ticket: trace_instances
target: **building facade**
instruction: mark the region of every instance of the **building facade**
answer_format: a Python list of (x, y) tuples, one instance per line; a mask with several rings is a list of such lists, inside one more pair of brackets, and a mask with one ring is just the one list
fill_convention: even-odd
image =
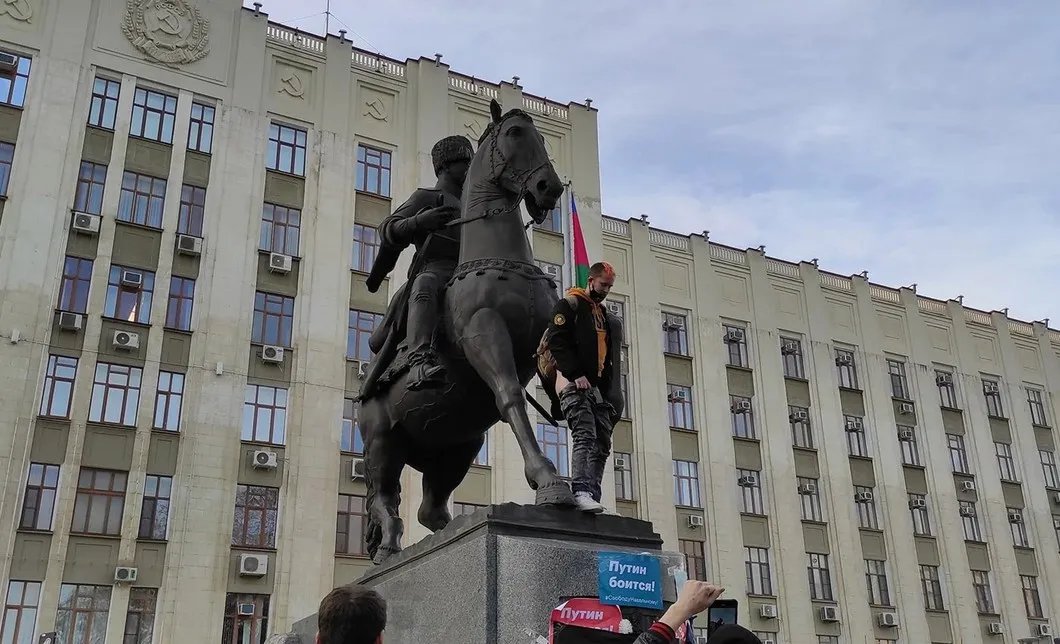
[[(652, 521), (670, 549), (684, 552), (690, 575), (717, 580), (741, 601), (740, 620), (773, 642), (1011, 642), (1038, 632), (1060, 608), (1060, 494), (1053, 432), (1060, 381), (1060, 332), (1031, 324), (847, 277), (682, 235), (601, 216), (596, 113), (586, 105), (547, 102), (510, 83), (488, 83), (453, 72), (441, 59), (396, 60), (357, 50), (341, 36), (318, 38), (268, 21), (265, 13), (218, 2), (137, 3), (18, 0), (0, 11), (0, 164), (0, 525), (0, 577), (7, 595), (0, 642), (35, 642), (37, 634), (59, 630), (67, 642), (245, 642), (284, 632), (334, 586), (355, 580), (368, 565), (361, 539), (364, 509), (355, 403), (370, 334), (404, 275), (409, 257), (378, 294), (363, 285), (379, 242), (374, 228), (414, 187), (434, 184), (429, 148), (449, 133), (476, 138), (488, 121), (489, 99), (532, 112), (560, 175), (572, 183), (590, 255), (612, 261), (619, 274), (610, 307), (625, 319), (627, 412), (615, 431), (615, 455), (606, 473), (605, 504), (623, 514)], [(501, 501), (531, 502), (516, 442), (500, 424), (454, 497), (454, 513)], [(570, 272), (570, 196), (530, 238), (541, 267), (565, 281)], [(563, 473), (569, 470), (570, 435), (538, 418), (538, 441)], [(402, 507), (408, 544), (420, 539), (418, 475), (406, 472)]]

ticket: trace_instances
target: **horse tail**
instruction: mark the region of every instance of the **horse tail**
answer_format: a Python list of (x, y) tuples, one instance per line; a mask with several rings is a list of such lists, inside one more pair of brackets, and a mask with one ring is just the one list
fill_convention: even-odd
[(379, 422), (378, 413), (375, 407), (380, 404), (378, 399), (370, 399), (362, 402), (360, 427), (364, 441), (365, 483), (366, 487), (365, 507), (366, 523), (364, 530), (364, 537), (366, 550), (370, 558), (374, 559), (382, 538), (382, 527), (375, 518), (373, 510), (376, 492), (372, 474), (372, 444), (376, 438), (375, 434), (382, 429)]

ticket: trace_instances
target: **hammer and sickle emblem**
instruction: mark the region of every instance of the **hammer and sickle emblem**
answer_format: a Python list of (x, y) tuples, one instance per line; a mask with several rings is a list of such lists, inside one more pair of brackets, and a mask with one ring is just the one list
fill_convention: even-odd
[(181, 22), (179, 17), (175, 15), (171, 10), (163, 9), (158, 12), (157, 17), (159, 21), (159, 29), (165, 33), (171, 35), (179, 35), (181, 31)]
[(387, 121), (388, 115), (386, 114), (384, 106), (378, 98), (375, 98), (365, 103), (367, 108), (363, 114), (380, 121)]
[(279, 91), (289, 94), (291, 97), (302, 98), (304, 94), (304, 88), (303, 83), (299, 77), (292, 71), (281, 77), (281, 82), (283, 85)]
[(0, 4), (0, 14), (6, 14), (17, 21), (27, 22), (32, 18), (32, 8), (27, 0), (3, 0)]

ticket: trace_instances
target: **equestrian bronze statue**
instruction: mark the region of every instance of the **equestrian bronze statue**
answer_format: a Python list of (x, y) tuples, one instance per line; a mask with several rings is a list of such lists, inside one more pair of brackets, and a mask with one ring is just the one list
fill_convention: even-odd
[[(377, 564), (401, 549), (403, 522), (399, 515), (401, 474), (406, 464), (423, 473), (423, 499), (418, 512), (418, 521), (433, 532), (449, 524), (448, 501), (483, 445), (486, 431), (501, 419), (511, 427), (521, 450), (525, 476), (539, 504), (572, 504), (571, 489), (543, 454), (526, 411), (525, 387), (536, 371), (535, 353), (557, 298), (555, 283), (535, 264), (520, 209), (522, 203), (534, 222), (540, 223), (560, 198), (564, 188), (550, 161), (542, 137), (528, 113), (514, 109), (502, 115), (499, 103), (491, 102), (492, 121), (480, 138), (478, 148), (462, 178), (461, 146), (453, 141), (434, 157), (440, 185), (432, 195), (421, 190), (380, 227), (390, 255), (413, 243), (417, 249), (407, 285), (399, 293), (371, 347), (378, 353), (362, 388), (359, 422), (365, 445), (368, 514), (366, 536), (369, 553)], [(452, 194), (457, 179), (464, 179), (460, 200)], [(395, 259), (385, 259), (381, 274), (393, 269)]]

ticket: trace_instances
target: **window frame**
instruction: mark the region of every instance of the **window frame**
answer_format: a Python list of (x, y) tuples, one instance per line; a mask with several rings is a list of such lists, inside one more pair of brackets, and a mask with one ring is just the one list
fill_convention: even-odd
[[(780, 335), (780, 347), (784, 378), (789, 379), (806, 380), (806, 373), (802, 339), (790, 336)], [(793, 352), (785, 352), (785, 345), (788, 343), (795, 343), (797, 349)]]
[(205, 221), (205, 210), (206, 188), (186, 183), (181, 185), (181, 194), (178, 213), (177, 233), (203, 239), (203, 229)]
[(976, 543), (985, 543), (982, 533), (982, 527), (979, 519), (977, 506), (975, 501), (958, 500), (958, 509), (970, 508), (972, 512), (971, 516), (959, 513), (961, 520), (965, 541)]
[(768, 547), (745, 546), (745, 569), (747, 594), (753, 596), (775, 596), (772, 587), (770, 552)]
[(880, 559), (864, 559), (866, 567), (865, 572), (870, 604), (877, 606), (884, 606), (889, 607), (893, 606), (890, 597), (890, 592), (887, 575), (887, 564), (886, 560)]
[(797, 490), (798, 495), (800, 498), (800, 519), (803, 521), (824, 522), (824, 513), (821, 494), (820, 493), (820, 482), (818, 478), (796, 476), (797, 486), (805, 484), (811, 484), (815, 485), (815, 491), (812, 493), (804, 493)]
[(83, 315), (87, 314), (89, 299), (91, 292), (91, 285), (94, 261), (90, 259), (67, 255), (64, 261), (56, 310), (63, 312), (69, 312)]
[[(76, 535), (120, 536), (125, 504), (125, 497), (128, 490), (128, 472), (98, 468), (83, 467), (79, 470), (75, 493), (75, 498), (70, 533)], [(93, 510), (104, 513), (100, 531), (92, 530)], [(96, 487), (100, 475), (105, 476), (106, 488)], [(103, 497), (104, 501), (101, 509), (93, 499)], [(84, 507), (83, 518), (79, 520), (80, 508)], [(86, 475), (90, 477), (90, 481), (86, 484)]]
[(364, 456), (364, 444), (359, 425), (359, 416), (360, 402), (353, 398), (344, 398), (343, 409), (340, 431), (340, 453)]
[(986, 570), (971, 570), (973, 593), (975, 600), (978, 614), (996, 615), (996, 605), (994, 601), (992, 590), (992, 584), (990, 578), (990, 571)]
[[(741, 503), (741, 513), (750, 515), (761, 516), (766, 516), (766, 509), (763, 489), (762, 472), (758, 470), (754, 470), (741, 468), (737, 468), (737, 485), (740, 491)], [(739, 479), (745, 476), (754, 476), (756, 482), (754, 486), (744, 486), (739, 484)]]
[(1060, 489), (1060, 472), (1058, 469), (1055, 451), (1039, 449), (1039, 455), (1046, 487), (1053, 489)]
[(1037, 576), (1031, 575), (1020, 575), (1021, 587), (1027, 617), (1033, 619), (1041, 619), (1045, 618), (1043, 610), (1040, 591), (1037, 582)]
[[(263, 644), (269, 629), (270, 595), (264, 594), (226, 593), (225, 602), (225, 609), (222, 633), (221, 644), (239, 644), (243, 642), (250, 642), (254, 644)], [(255, 614), (248, 616), (238, 614), (238, 605), (247, 603), (255, 604)]]
[[(286, 434), (287, 406), (289, 402), (289, 392), (287, 388), (253, 384), (248, 383), (245, 390), (241, 435), (241, 442), (247, 443), (285, 446)], [(268, 436), (259, 435), (261, 419), (267, 414)]]
[[(266, 155), (266, 170), (273, 171), (294, 176), (305, 177), (305, 172), (308, 138), (308, 131), (301, 128), (272, 120), (269, 125)], [(284, 140), (289, 131), (291, 140)]]
[(179, 372), (160, 370), (156, 384), (156, 393), (152, 429), (162, 431), (179, 432), (182, 418), (182, 406), (186, 374)]
[(61, 466), (56, 464), (31, 462), (27, 470), (19, 516), (18, 531), (29, 531), (52, 532), (54, 524), (54, 518), (57, 507), (58, 491), (61, 474)]
[[(667, 398), (668, 420), (670, 428), (695, 431), (693, 396), (692, 387), (667, 383)], [(684, 398), (679, 397), (678, 393), (684, 393)]]
[[(789, 423), (792, 433), (792, 446), (804, 449), (816, 450), (812, 427), (809, 416), (809, 408), (795, 405), (788, 405)], [(793, 417), (796, 412), (805, 412), (807, 416), (805, 420), (794, 420)]]
[[(748, 331), (747, 327), (735, 324), (723, 323), (722, 334), (723, 342), (726, 346), (727, 358), (727, 366), (750, 369), (749, 352), (749, 348), (747, 339)], [(729, 333), (734, 331), (739, 331), (743, 333), (743, 340), (739, 341), (733, 341), (728, 339)]]
[[(860, 385), (858, 377), (857, 368), (856, 355), (855, 350), (846, 348), (836, 347), (835, 352), (838, 386), (842, 389), (848, 389), (854, 391), (860, 391)], [(850, 357), (850, 364), (840, 364), (841, 355), (846, 355)]]
[(256, 290), (254, 300), (251, 343), (266, 346), (278, 346), (291, 349), (293, 338), (293, 320), (295, 304), (295, 297), (264, 291)]
[[(867, 438), (867, 428), (865, 422), (864, 417), (847, 414), (844, 414), (844, 424), (843, 429), (848, 447), (848, 456), (867, 458), (871, 458)], [(861, 430), (847, 430), (847, 424), (854, 419), (861, 422)]]
[(168, 188), (167, 178), (154, 176), (125, 169), (123, 174), (115, 220), (123, 223), (161, 230), (163, 225), (165, 195)]
[(834, 601), (834, 596), (829, 563), (829, 555), (820, 553), (807, 553), (807, 565), (808, 583), (810, 591), (810, 600), (815, 601)]
[(75, 188), (74, 211), (92, 215), (101, 216), (105, 186), (108, 170), (108, 165), (85, 160), (82, 160), (79, 167), (78, 176)]
[(362, 193), (369, 194), (386, 199), (391, 199), (391, 184), (393, 165), (393, 151), (377, 147), (359, 143), (357, 149), (355, 175), (355, 191)]
[(692, 580), (707, 581), (706, 561), (704, 543), (702, 540), (687, 539), (679, 539), (679, 551), (682, 554), (688, 578)]
[(887, 358), (886, 360), (892, 398), (905, 401), (911, 401), (910, 392), (906, 368), (906, 364), (904, 360), (895, 358)]
[(1015, 460), (1012, 453), (1012, 445), (1009, 443), (994, 441), (996, 458), (999, 470), (999, 477), (1001, 481), (1016, 483), (1020, 482)]
[(122, 644), (149, 644), (153, 643), (154, 624), (157, 607), (157, 590), (153, 588), (139, 587), (133, 587), (130, 592), (123, 635)]
[(571, 438), (567, 427), (560, 425), (554, 425), (544, 422), (538, 422), (535, 428), (535, 436), (542, 453), (555, 465), (558, 475), (562, 478), (571, 478), (570, 460)]
[(354, 223), (352, 230), (352, 245), (351, 268), (354, 272), (367, 274), (371, 271), (380, 250), (382, 240), (377, 227)]
[(679, 459), (673, 459), (674, 498), (675, 506), (699, 509), (703, 509), (700, 485), (698, 462)]
[[(136, 427), (142, 384), (142, 368), (115, 363), (97, 362), (94, 374), (88, 418), (88, 422), (100, 424), (109, 424), (130, 427)], [(112, 395), (120, 395), (120, 415), (116, 418), (110, 414)]]
[(1033, 426), (1046, 428), (1050, 427), (1045, 402), (1045, 396), (1043, 390), (1033, 387), (1026, 387), (1027, 398), (1032, 424)]
[[(966, 444), (963, 435), (947, 433), (947, 445), (950, 457), (952, 472), (963, 474), (972, 474), (968, 457)], [(962, 469), (957, 469), (959, 465)]]
[[(155, 272), (132, 268), (112, 263), (108, 273), (108, 280), (103, 313), (103, 317), (114, 320), (142, 325), (150, 325), (155, 283)], [(135, 273), (141, 275), (141, 283), (139, 287), (127, 286), (123, 283), (122, 278), (125, 272)]]
[[(981, 377), (982, 385), (982, 389), (987, 410), (988, 417), (1001, 419), (1005, 419), (1003, 402), (1001, 392), (1001, 380), (988, 377)], [(987, 391), (988, 384), (992, 384), (997, 391)]]
[[(729, 398), (730, 404), (730, 413), (732, 436), (737, 438), (741, 438), (751, 440), (759, 440), (756, 425), (754, 421), (754, 405), (752, 397), (734, 395), (730, 394)], [(750, 409), (745, 412), (738, 412), (733, 409), (737, 402), (746, 402), (750, 403)]]
[[(269, 486), (237, 484), (236, 491), (231, 546), (238, 548), (272, 550), (276, 549), (276, 541), (279, 525), (279, 488)], [(255, 535), (250, 534), (255, 523), (250, 519), (256, 515), (259, 532)]]
[[(941, 408), (959, 410), (960, 408), (956, 390), (956, 380), (952, 371), (941, 369), (935, 369), (936, 386), (938, 390)], [(940, 376), (948, 376), (950, 380), (948, 383), (940, 383)]]
[(547, 212), (545, 216), (540, 223), (534, 223), (536, 229), (551, 233), (563, 235), (564, 231), (563, 213), (561, 204), (557, 204), (555, 208)]
[(56, 621), (56, 631), (63, 633), (72, 632), (75, 624), (85, 624), (84, 632), (87, 636), (86, 642), (103, 642), (106, 632), (113, 587), (106, 585), (61, 583)]
[(931, 611), (940, 611), (945, 610), (945, 600), (943, 595), (940, 575), (939, 566), (932, 565), (920, 564), (920, 576), (922, 592), (925, 604), (925, 609)]
[(163, 328), (187, 332), (191, 332), (194, 312), (194, 302), (196, 279), (172, 275), (170, 281), (167, 301), (166, 318)]
[(301, 208), (285, 206), (269, 202), (263, 202), (260, 220), (259, 250), (269, 253), (276, 253), (293, 257), (299, 257), (302, 212)]
[[(878, 510), (876, 504), (875, 491), (874, 487), (868, 486), (862, 486), (854, 485), (855, 500), (855, 504), (858, 517), (858, 525), (859, 529), (867, 529), (876, 531), (880, 531)], [(872, 501), (856, 501), (856, 495), (863, 492), (867, 492), (872, 494)], [(864, 511), (861, 509), (864, 505)]]
[[(925, 536), (930, 537), (934, 536), (932, 529), (931, 515), (927, 503), (927, 494), (911, 493), (907, 493), (914, 536)], [(924, 507), (918, 508), (912, 506), (915, 500), (924, 500)]]
[[(337, 522), (335, 545), (335, 556), (345, 557), (367, 558), (366, 533), (369, 511), (367, 507), (367, 501), (365, 495), (338, 493)], [(359, 526), (360, 530), (359, 539), (352, 539), (354, 529)], [(360, 508), (355, 507), (355, 499), (360, 499)], [(359, 521), (355, 517), (360, 517)]]
[(142, 505), (137, 535), (137, 540), (163, 541), (167, 540), (172, 496), (173, 478), (170, 476), (147, 474), (144, 481)]
[[(69, 420), (71, 412), (73, 397), (79, 363), (79, 358), (56, 354), (49, 354), (46, 365), (40, 405), (38, 411), (40, 417)], [(64, 399), (56, 409), (56, 398), (57, 394)]]
[(4, 594), (5, 602), (2, 622), (0, 622), (0, 641), (22, 644), (32, 641), (39, 614), (42, 581), (30, 581), (13, 578), (8, 581)]
[(350, 308), (348, 314), (346, 361), (368, 362), (375, 356), (368, 344), (371, 336), (383, 321), (383, 314), (365, 310)]
[[(615, 465), (614, 465), (616, 488), (616, 500), (621, 501), (636, 501), (634, 481), (633, 462), (633, 456), (631, 452), (614, 452), (613, 456)], [(627, 466), (619, 467), (617, 463), (617, 457), (624, 457)]]
[(664, 354), (685, 357), (691, 357), (688, 339), (688, 328), (689, 324), (687, 314), (662, 311), (662, 328), (663, 350)]
[(1028, 514), (1025, 508), (1006, 507), (1007, 513), (1019, 512), (1021, 517), (1019, 522), (1008, 520), (1013, 546), (1016, 548), (1033, 548), (1032, 544), (1026, 524)]
[[(130, 125), (130, 137), (159, 142), (168, 145), (172, 145), (175, 126), (175, 121), (178, 98), (162, 91), (147, 87), (135, 87)], [(161, 99), (161, 106), (151, 104), (151, 99)]]
[(100, 76), (94, 78), (87, 125), (109, 131), (114, 131), (121, 85), (120, 81)]
[(193, 100), (189, 121), (189, 128), (187, 146), (188, 150), (208, 155), (212, 154), (212, 142), (215, 124), (216, 106)]
[(899, 440), (902, 464), (905, 466), (916, 467), (924, 467), (920, 454), (916, 428), (915, 426), (898, 424), (896, 428), (899, 434), (904, 431), (910, 431), (912, 434), (912, 440)]
[(25, 108), (25, 99), (27, 94), (29, 78), (32, 68), (32, 56), (24, 56), (10, 51), (6, 51), (18, 58), (14, 72), (9, 76), (5, 73), (0, 79), (0, 104), (16, 109), (21, 110)]

